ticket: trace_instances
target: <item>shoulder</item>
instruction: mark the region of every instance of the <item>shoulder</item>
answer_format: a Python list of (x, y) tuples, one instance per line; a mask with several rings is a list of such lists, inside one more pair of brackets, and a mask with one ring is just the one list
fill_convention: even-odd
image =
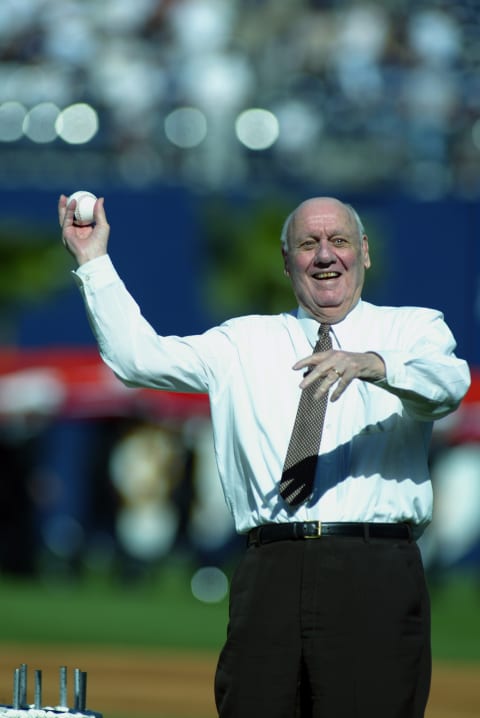
[(362, 301), (361, 309), (362, 315), (365, 319), (375, 318), (379, 321), (390, 322), (390, 321), (405, 322), (411, 321), (418, 322), (429, 322), (438, 319), (443, 320), (443, 313), (439, 310), (431, 308), (411, 306), (399, 306), (375, 305), (368, 302)]
[(293, 328), (299, 324), (295, 311), (291, 312), (283, 312), (280, 314), (249, 314), (244, 316), (228, 319), (220, 325), (219, 329), (232, 334), (250, 334), (260, 332), (281, 332)]
[(246, 315), (229, 319), (222, 323), (217, 329), (225, 333), (233, 339), (245, 339), (250, 341), (257, 336), (264, 338), (271, 337), (275, 335), (288, 334), (297, 331), (300, 325), (296, 316), (296, 311), (286, 312), (275, 315)]
[(439, 310), (430, 308), (410, 306), (393, 307), (389, 306), (381, 306), (365, 303), (362, 309), (362, 325), (368, 333), (371, 338), (375, 338), (386, 345), (397, 346), (409, 346), (413, 343), (428, 344), (433, 343), (450, 344), (453, 338), (450, 330), (444, 320), (443, 313)]

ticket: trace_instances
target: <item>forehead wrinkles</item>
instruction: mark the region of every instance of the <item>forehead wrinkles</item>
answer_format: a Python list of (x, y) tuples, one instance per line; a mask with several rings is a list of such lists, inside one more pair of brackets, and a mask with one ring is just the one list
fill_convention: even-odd
[(293, 218), (292, 227), (293, 231), (292, 233), (293, 237), (317, 233), (327, 236), (333, 236), (339, 234), (355, 234), (356, 226), (353, 218), (346, 208), (316, 209), (310, 207), (309, 209), (300, 209), (298, 213)]

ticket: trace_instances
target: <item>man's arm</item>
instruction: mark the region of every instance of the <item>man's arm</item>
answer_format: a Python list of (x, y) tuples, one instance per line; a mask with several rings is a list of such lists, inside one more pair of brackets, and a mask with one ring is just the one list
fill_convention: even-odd
[[(295, 365), (296, 369), (312, 368), (310, 372), (301, 383), (302, 388), (320, 378), (317, 396), (324, 394), (332, 387), (331, 401), (335, 401), (340, 397), (354, 379), (370, 382), (399, 398), (410, 415), (421, 420), (434, 420), (446, 415), (457, 408), (469, 388), (470, 374), (467, 363), (454, 354), (456, 343), (440, 312), (432, 310), (411, 310), (407, 317), (402, 311), (397, 316), (395, 325), (391, 327), (391, 335), (382, 341), (382, 346), (363, 353), (331, 350), (306, 357)], [(397, 345), (397, 349), (383, 348)]]
[(200, 335), (185, 337), (159, 335), (142, 314), (140, 308), (117, 273), (107, 253), (110, 230), (105, 213), (102, 199), (97, 200), (94, 215), (95, 223), (90, 226), (76, 226), (74, 222), (74, 201), (68, 208), (66, 195), (61, 195), (58, 206), (63, 243), (76, 260), (79, 266), (74, 273), (74, 278), (84, 300), (87, 316), (98, 345), (102, 359), (126, 386), (145, 387), (171, 391), (192, 392), (209, 392), (212, 376), (211, 367), (218, 363), (220, 356), (228, 364), (229, 342), (222, 331), (211, 330)]
[(95, 258), (79, 267), (73, 275), (83, 298), (89, 322), (96, 339), (103, 360), (125, 384), (174, 391), (187, 391), (204, 392), (208, 390), (208, 368), (211, 351), (219, 353), (218, 344), (210, 351), (211, 343), (201, 335), (189, 337), (160, 336), (142, 314), (140, 308), (117, 273), (108, 255)]

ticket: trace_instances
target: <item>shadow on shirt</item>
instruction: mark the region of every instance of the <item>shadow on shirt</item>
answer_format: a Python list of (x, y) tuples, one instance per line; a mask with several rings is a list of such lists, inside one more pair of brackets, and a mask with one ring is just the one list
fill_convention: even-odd
[[(366, 426), (348, 441), (338, 446), (333, 450), (318, 457), (314, 490), (310, 499), (304, 504), (308, 507), (312, 507), (326, 494), (331, 490), (338, 489), (343, 482), (351, 482), (356, 479), (362, 480), (362, 486), (345, 486), (344, 491), (358, 493), (358, 497), (366, 505), (377, 498), (373, 492), (377, 487), (376, 483), (371, 489), (367, 483), (370, 477), (400, 483), (407, 480), (419, 485), (430, 480), (428, 465), (428, 449), (432, 428), (432, 422), (422, 422), (395, 412), (385, 419)], [(279, 512), (287, 510), (292, 515), (297, 508), (288, 506), (275, 487), (266, 497), (272, 512), (270, 518), (275, 519)], [(312, 457), (308, 457), (304, 462), (308, 463), (312, 461)]]

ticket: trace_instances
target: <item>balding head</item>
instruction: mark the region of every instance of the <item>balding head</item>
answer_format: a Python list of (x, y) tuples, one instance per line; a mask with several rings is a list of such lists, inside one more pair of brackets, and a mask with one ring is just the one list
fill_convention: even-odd
[(344, 203), (337, 199), (332, 197), (318, 197), (305, 200), (299, 205), (289, 214), (284, 223), (282, 228), (280, 237), (283, 250), (288, 250), (288, 244), (290, 229), (297, 213), (298, 212), (313, 202), (331, 202), (340, 205), (350, 214), (352, 219), (356, 226), (358, 233), (359, 242), (361, 242), (362, 238), (365, 234), (365, 230), (361, 219), (356, 210), (349, 203)]

